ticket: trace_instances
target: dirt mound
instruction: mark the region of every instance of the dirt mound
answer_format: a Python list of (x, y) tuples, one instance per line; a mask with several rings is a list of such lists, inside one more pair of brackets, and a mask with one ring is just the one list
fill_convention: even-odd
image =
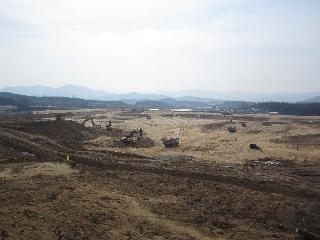
[(106, 130), (106, 135), (112, 137), (124, 137), (127, 133), (122, 130), (122, 129), (113, 128), (109, 130)]
[(12, 129), (8, 129), (0, 128), (0, 152), (1, 162), (6, 161), (13, 162), (21, 160), (26, 161), (35, 161), (43, 159), (50, 160), (58, 160), (63, 158), (62, 153), (68, 150), (63, 146), (47, 138), (42, 136), (29, 134), (24, 132), (17, 131)]
[(79, 143), (97, 138), (98, 136), (103, 134), (103, 131), (100, 129), (92, 128), (88, 128), (78, 123), (70, 121), (43, 121), (39, 122), (27, 122), (22, 124), (18, 130), (32, 134), (45, 136), (67, 146), (72, 146), (79, 145)]
[(127, 138), (125, 141), (123, 138), (119, 140), (115, 140), (113, 144), (114, 147), (127, 147), (144, 148), (149, 148), (155, 146), (155, 141), (152, 139), (148, 137), (138, 138), (135, 137), (131, 138)]

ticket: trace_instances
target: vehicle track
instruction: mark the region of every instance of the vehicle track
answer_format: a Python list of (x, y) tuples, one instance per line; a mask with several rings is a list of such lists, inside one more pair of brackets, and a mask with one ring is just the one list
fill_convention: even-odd
[(81, 159), (77, 159), (77, 162), (82, 164), (111, 169), (118, 171), (124, 171), (145, 173), (163, 175), (167, 175), (180, 178), (187, 178), (199, 180), (210, 181), (233, 185), (239, 187), (249, 189), (260, 192), (281, 194), (285, 195), (299, 198), (316, 199), (320, 199), (320, 192), (306, 188), (306, 187), (303, 188), (293, 184), (276, 182), (269, 180), (258, 180), (251, 178), (244, 177), (230, 176), (219, 174), (215, 174), (199, 172), (194, 172), (177, 169), (151, 167), (144, 165), (136, 165), (125, 163), (114, 162), (107, 160), (97, 160)]

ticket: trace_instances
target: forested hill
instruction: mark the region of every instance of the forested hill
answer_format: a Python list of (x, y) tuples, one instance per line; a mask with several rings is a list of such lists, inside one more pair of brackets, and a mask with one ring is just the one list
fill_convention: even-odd
[(320, 103), (297, 103), (275, 102), (264, 102), (260, 103), (237, 101), (227, 101), (223, 103), (213, 105), (208, 103), (199, 102), (181, 101), (172, 100), (154, 101), (146, 100), (133, 105), (128, 104), (121, 101), (109, 101), (87, 100), (78, 98), (60, 97), (42, 97), (28, 96), (4, 92), (0, 92), (0, 105), (15, 106), (18, 111), (27, 110), (61, 109), (80, 108), (97, 108), (101, 107), (116, 108), (132, 108), (136, 107), (145, 108), (159, 108), (168, 109), (177, 107), (182, 108), (190, 108), (198, 111), (202, 107), (207, 111), (211, 111), (209, 106), (216, 106), (223, 110), (244, 110), (244, 112), (249, 112), (253, 109), (259, 113), (277, 112), (283, 115), (314, 116), (320, 116)]
[(320, 103), (295, 103), (275, 102), (266, 102), (264, 103), (260, 103), (254, 104), (254, 107), (262, 111), (271, 112), (278, 112), (279, 114), (286, 115), (308, 116), (320, 116)]
[(106, 101), (86, 100), (78, 98), (60, 97), (40, 97), (20, 95), (7, 92), (0, 92), (0, 105), (9, 105), (16, 106), (19, 111), (24, 110), (46, 109), (50, 109), (77, 108), (83, 108), (106, 107), (128, 107), (129, 105), (123, 102), (119, 101)]

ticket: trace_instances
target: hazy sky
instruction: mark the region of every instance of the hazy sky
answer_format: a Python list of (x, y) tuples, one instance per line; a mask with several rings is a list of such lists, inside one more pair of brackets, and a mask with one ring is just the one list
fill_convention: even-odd
[(66, 84), (75, 84), (117, 92), (197, 89), (221, 91), (265, 91), (269, 92), (290, 91), (320, 91), (320, 0), (314, 0), (89, 0), (0, 0), (0, 87), (23, 85), (37, 85), (60, 86)]

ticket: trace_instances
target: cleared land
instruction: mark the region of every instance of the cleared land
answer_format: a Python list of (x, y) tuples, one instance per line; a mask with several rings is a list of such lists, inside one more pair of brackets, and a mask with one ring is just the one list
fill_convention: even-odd
[[(32, 115), (0, 116), (0, 239), (318, 239), (320, 232), (320, 151), (319, 147), (320, 117), (302, 117), (255, 115), (226, 116), (204, 113), (180, 113), (173, 116), (171, 112), (153, 111), (148, 112), (99, 110), (74, 110), (65, 121), (49, 121), (55, 112), (40, 112)], [(119, 144), (120, 139), (139, 127), (143, 129), (143, 140), (133, 145)], [(162, 143), (163, 137), (180, 137), (180, 147), (165, 149)], [(88, 116), (92, 117), (95, 124), (101, 124), (102, 129), (93, 127), (91, 121), (81, 124)], [(248, 148), (252, 142), (261, 146), (262, 152)], [(112, 130), (104, 129), (112, 118)], [(229, 133), (228, 127), (236, 127), (236, 133)]]

